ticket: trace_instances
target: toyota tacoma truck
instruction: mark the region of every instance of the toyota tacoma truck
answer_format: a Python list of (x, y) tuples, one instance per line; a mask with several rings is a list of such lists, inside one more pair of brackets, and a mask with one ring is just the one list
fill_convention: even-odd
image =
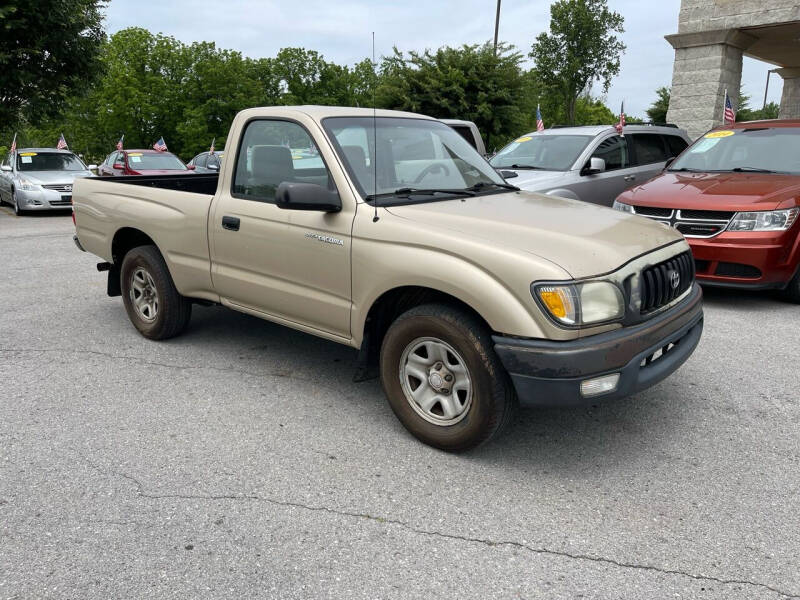
[(377, 365), (389, 404), (403, 425), (422, 442), (449, 451), (467, 450), (493, 437), (511, 420), (517, 405), (574, 405), (625, 396), (650, 387), (676, 370), (694, 351), (703, 329), (702, 298), (688, 244), (678, 232), (647, 219), (578, 201), (521, 191), (505, 182), (489, 163), (453, 129), (434, 119), (412, 113), (339, 107), (256, 107), (237, 114), (228, 137), (228, 157), (218, 174), (81, 179), (73, 193), (77, 246), (102, 258), (97, 269), (108, 272), (107, 294), (121, 297), (132, 324), (145, 337), (159, 341), (177, 335), (188, 325), (193, 303), (218, 304), (359, 349), (362, 361)]

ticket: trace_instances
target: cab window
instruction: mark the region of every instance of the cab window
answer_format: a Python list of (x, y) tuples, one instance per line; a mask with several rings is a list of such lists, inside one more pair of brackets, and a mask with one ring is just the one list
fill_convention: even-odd
[(265, 202), (274, 202), (275, 193), (279, 185), (284, 182), (311, 183), (333, 189), (333, 183), (328, 171), (312, 138), (302, 126), (291, 121), (271, 120), (254, 120), (247, 125), (238, 152), (232, 193), (237, 197)]

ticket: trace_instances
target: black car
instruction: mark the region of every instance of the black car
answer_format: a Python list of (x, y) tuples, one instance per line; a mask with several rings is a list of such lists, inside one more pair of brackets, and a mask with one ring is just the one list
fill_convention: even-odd
[(219, 173), (221, 163), (224, 157), (225, 152), (222, 151), (211, 153), (207, 151), (197, 155), (189, 161), (188, 166), (195, 166), (195, 171), (199, 173)]

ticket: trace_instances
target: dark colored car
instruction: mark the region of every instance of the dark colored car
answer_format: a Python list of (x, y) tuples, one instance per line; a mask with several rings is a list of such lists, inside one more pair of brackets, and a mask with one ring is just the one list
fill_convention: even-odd
[(193, 171), (195, 167), (189, 167), (185, 164), (175, 155), (169, 152), (150, 149), (127, 149), (119, 151), (112, 152), (98, 168), (98, 176), (107, 176), (154, 175), (184, 173), (188, 171)]
[(207, 151), (197, 155), (186, 164), (190, 167), (194, 167), (198, 173), (219, 173), (221, 164), (225, 153), (224, 151), (215, 152), (212, 154)]
[(737, 123), (733, 126), (715, 129), (703, 136), (685, 151), (659, 176), (620, 195), (614, 205), (616, 209), (645, 216), (676, 228), (684, 235), (692, 248), (698, 281), (706, 285), (756, 289), (782, 289), (790, 299), (800, 303), (800, 120), (773, 120)]

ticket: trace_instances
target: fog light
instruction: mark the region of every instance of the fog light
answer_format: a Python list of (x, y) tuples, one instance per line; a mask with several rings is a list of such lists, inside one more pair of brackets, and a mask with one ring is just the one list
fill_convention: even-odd
[(586, 380), (581, 383), (580, 388), (582, 396), (587, 397), (598, 395), (616, 390), (620, 376), (619, 372), (597, 378)]

